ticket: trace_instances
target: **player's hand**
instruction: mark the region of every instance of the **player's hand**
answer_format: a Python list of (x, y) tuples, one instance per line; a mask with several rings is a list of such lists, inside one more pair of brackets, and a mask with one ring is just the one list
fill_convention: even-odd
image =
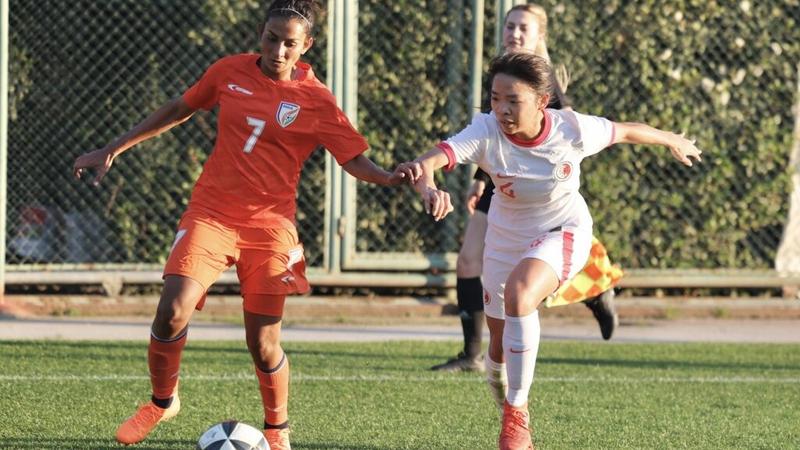
[(413, 170), (407, 165), (410, 163), (403, 163), (398, 165), (388, 179), (388, 183), (390, 186), (394, 186), (406, 183), (413, 184), (412, 178), (413, 176)]
[(702, 151), (695, 146), (696, 140), (690, 140), (685, 137), (683, 133), (676, 136), (675, 143), (668, 146), (674, 158), (689, 167), (693, 166), (692, 159), (693, 159), (697, 162), (701, 162), (701, 157)]
[(484, 192), (486, 185), (485, 181), (479, 180), (475, 180), (468, 190), (465, 198), (467, 210), (470, 215), (474, 214), (477, 204)]
[(415, 161), (407, 162), (399, 164), (392, 175), (393, 179), (398, 173), (402, 177), (400, 178), (401, 182), (407, 182), (411, 184), (415, 183), (422, 177), (423, 173), (423, 169), (421, 163)]
[(114, 158), (113, 153), (104, 148), (80, 155), (73, 164), (73, 172), (76, 178), (80, 180), (84, 171), (88, 170), (92, 170), (95, 175), (92, 184), (97, 186), (112, 166)]
[(454, 210), (454, 208), (451, 202), (449, 192), (444, 191), (433, 188), (428, 188), (423, 195), (423, 200), (425, 207), (426, 213), (431, 214), (436, 222), (442, 219), (450, 212)]

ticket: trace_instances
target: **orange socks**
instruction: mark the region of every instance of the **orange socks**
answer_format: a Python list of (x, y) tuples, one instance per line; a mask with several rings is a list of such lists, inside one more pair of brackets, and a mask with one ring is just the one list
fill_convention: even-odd
[(151, 334), (150, 344), (148, 350), (148, 364), (149, 366), (153, 397), (159, 399), (167, 399), (173, 396), (178, 382), (181, 354), (186, 342), (186, 331), (179, 336), (169, 341), (160, 340)]
[(256, 373), (259, 381), (259, 385), (265, 414), (265, 425), (276, 426), (284, 425), (288, 420), (289, 371), (289, 363), (286, 354), (284, 354), (279, 364), (275, 368), (265, 372), (256, 367)]

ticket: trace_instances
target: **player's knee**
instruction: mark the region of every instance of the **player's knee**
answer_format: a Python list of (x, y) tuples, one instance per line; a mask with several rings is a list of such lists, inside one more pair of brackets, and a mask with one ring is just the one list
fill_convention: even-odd
[(531, 286), (526, 285), (522, 283), (508, 283), (504, 292), (504, 304), (506, 313), (513, 316), (517, 316), (529, 314), (533, 312), (540, 305), (544, 299), (540, 291)]
[(271, 369), (268, 365), (268, 361), (274, 360), (276, 355), (282, 351), (281, 347), (279, 342), (266, 338), (262, 337), (260, 338), (252, 338), (248, 339), (247, 345), (255, 363), (263, 370)]
[(504, 290), (504, 297), (503, 297), (505, 308), (508, 310), (509, 307), (516, 307), (519, 303), (520, 299), (524, 296), (524, 287), (517, 284), (512, 283), (508, 283)]
[(187, 325), (192, 309), (184, 308), (177, 302), (160, 302), (156, 312), (156, 316), (154, 320), (154, 329), (163, 333), (173, 334), (179, 332)]
[(478, 255), (463, 251), (459, 253), (457, 260), (456, 267), (457, 276), (461, 278), (468, 278), (480, 276), (482, 271), (482, 255)]
[(516, 316), (521, 309), (527, 309), (534, 306), (537, 303), (534, 298), (535, 294), (528, 286), (523, 283), (519, 283), (509, 282), (506, 286), (504, 292), (504, 304), (506, 312)]

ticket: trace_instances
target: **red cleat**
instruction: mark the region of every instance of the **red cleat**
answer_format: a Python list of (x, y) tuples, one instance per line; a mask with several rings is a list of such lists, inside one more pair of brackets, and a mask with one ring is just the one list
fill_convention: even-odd
[(270, 429), (264, 430), (264, 434), (267, 441), (271, 450), (291, 450), (289, 438), (290, 428), (284, 428), (282, 429)]
[(504, 402), (503, 413), (502, 427), (499, 439), (499, 450), (533, 450), (534, 448), (532, 443), (529, 425), (529, 416), (527, 404), (519, 408), (511, 406), (508, 402)]
[(180, 401), (177, 395), (175, 395), (171, 405), (165, 409), (160, 408), (150, 401), (140, 407), (133, 415), (120, 425), (116, 433), (116, 440), (121, 443), (127, 445), (135, 444), (145, 439), (158, 423), (168, 420), (176, 416), (180, 409)]

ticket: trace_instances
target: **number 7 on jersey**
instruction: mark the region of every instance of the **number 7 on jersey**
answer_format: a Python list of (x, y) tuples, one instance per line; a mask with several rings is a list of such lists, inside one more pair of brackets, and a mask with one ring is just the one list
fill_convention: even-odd
[(262, 120), (248, 116), (247, 117), (247, 122), (249, 126), (253, 127), (253, 130), (250, 136), (247, 140), (245, 144), (243, 149), (244, 153), (251, 153), (257, 141), (264, 129), (266, 122)]

